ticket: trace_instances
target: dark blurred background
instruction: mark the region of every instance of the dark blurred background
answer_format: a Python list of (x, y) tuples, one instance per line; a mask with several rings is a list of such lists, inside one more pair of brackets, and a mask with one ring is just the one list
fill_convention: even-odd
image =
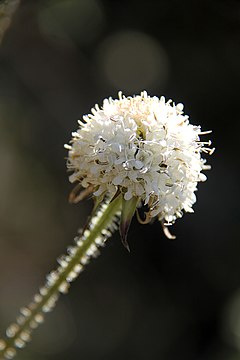
[(145, 88), (151, 95), (164, 96), (178, 102), (183, 102), (193, 124), (201, 124), (203, 130), (213, 129), (212, 139), (217, 151), (208, 161), (212, 166), (207, 183), (199, 185), (198, 201), (194, 207), (195, 214), (187, 214), (172, 227), (172, 232), (177, 235), (177, 241), (169, 241), (163, 235), (160, 224), (140, 225), (134, 220), (129, 234), (130, 254), (122, 247), (118, 233), (109, 242), (99, 258), (93, 261), (72, 287), (68, 296), (61, 298), (55, 310), (33, 336), (33, 341), (19, 356), (19, 360), (71, 360), (75, 359), (100, 360), (136, 359), (143, 360), (240, 360), (240, 244), (238, 224), (239, 196), (239, 149), (240, 17), (240, 2), (231, 0), (195, 1), (162, 0), (156, 1), (64, 0), (22, 0), (2, 41), (0, 59), (0, 324), (1, 335), (9, 323), (14, 320), (20, 306), (26, 304), (44, 279), (45, 274), (55, 266), (55, 258), (62, 253), (84, 223), (92, 205), (91, 200), (75, 205), (68, 205), (68, 194), (72, 187), (68, 182), (65, 164), (66, 152), (62, 145), (70, 140), (71, 132), (77, 128), (77, 120), (93, 106), (109, 96), (116, 97), (119, 89), (127, 95), (137, 94)]

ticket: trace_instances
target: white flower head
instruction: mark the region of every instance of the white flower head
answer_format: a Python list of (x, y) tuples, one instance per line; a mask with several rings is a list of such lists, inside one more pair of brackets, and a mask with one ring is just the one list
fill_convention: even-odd
[(76, 201), (91, 193), (96, 197), (107, 195), (111, 197), (122, 194), (123, 201), (131, 203), (135, 200), (134, 210), (142, 204), (148, 207), (145, 222), (149, 222), (154, 216), (166, 225), (170, 225), (185, 212), (193, 212), (192, 207), (196, 200), (195, 192), (199, 181), (203, 181), (207, 178), (201, 171), (208, 168), (201, 156), (202, 152), (213, 152), (209, 148), (210, 142), (200, 142), (200, 135), (208, 133), (202, 133), (200, 127), (189, 124), (188, 116), (183, 114), (183, 104), (175, 104), (170, 100), (166, 101), (164, 97), (149, 97), (144, 90), (140, 95), (129, 97), (124, 96), (119, 91), (119, 99), (105, 99), (101, 108), (97, 105), (92, 109), (92, 113), (84, 116), (82, 121), (79, 121), (80, 128), (72, 134), (71, 145), (65, 146), (69, 149), (67, 166), (73, 172), (70, 178), (70, 182), (78, 182), (79, 187), (86, 189), (77, 197), (72, 192), (72, 199)]

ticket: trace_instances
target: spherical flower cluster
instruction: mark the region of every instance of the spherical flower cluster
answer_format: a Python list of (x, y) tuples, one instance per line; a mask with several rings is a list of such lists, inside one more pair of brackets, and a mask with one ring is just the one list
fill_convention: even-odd
[(77, 182), (85, 190), (80, 193), (79, 199), (88, 194), (92, 193), (97, 197), (107, 194), (113, 196), (117, 193), (121, 194), (126, 201), (135, 198), (139, 199), (138, 206), (142, 204), (149, 206), (146, 216), (146, 222), (156, 216), (161, 221), (171, 225), (184, 212), (193, 212), (192, 207), (196, 200), (195, 192), (199, 181), (203, 181), (207, 178), (201, 171), (208, 168), (201, 156), (201, 152), (213, 152), (208, 147), (211, 142), (201, 142), (199, 136), (206, 133), (201, 132), (201, 127), (189, 124), (188, 116), (183, 114), (183, 104), (175, 105), (171, 100), (166, 101), (164, 97), (149, 97), (145, 90), (139, 95), (131, 97), (126, 97), (119, 93), (119, 99), (105, 99), (101, 108), (97, 105), (91, 110), (92, 114), (83, 116), (83, 120), (79, 122), (80, 128), (73, 135), (71, 145), (66, 145), (69, 151), (68, 158), (68, 168), (73, 172), (70, 178), (70, 182)]

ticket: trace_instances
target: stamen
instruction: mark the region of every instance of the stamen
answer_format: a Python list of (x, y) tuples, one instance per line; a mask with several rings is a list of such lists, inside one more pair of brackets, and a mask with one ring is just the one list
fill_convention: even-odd
[(161, 223), (163, 230), (164, 233), (166, 237), (170, 240), (175, 240), (176, 238), (176, 236), (171, 234), (171, 232), (170, 232), (168, 227), (162, 222)]
[(199, 135), (204, 135), (212, 133), (212, 130), (208, 130), (210, 131), (202, 131), (197, 134)]
[(146, 212), (144, 213), (145, 217), (145, 219), (141, 219), (141, 217), (139, 213), (139, 211), (140, 210), (136, 209), (136, 213), (137, 219), (140, 224), (149, 224), (152, 219), (151, 214), (150, 216), (150, 212)]

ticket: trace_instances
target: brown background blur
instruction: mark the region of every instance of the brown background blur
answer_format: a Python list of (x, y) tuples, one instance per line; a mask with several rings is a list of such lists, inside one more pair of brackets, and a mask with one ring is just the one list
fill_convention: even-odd
[(19, 360), (63, 360), (67, 359), (106, 360), (130, 359), (145, 360), (240, 360), (240, 278), (239, 199), (239, 94), (240, 72), (240, 2), (231, 0), (207, 1), (188, 1), (166, 0), (152, 1), (68, 0), (22, 1), (3, 40), (0, 56), (0, 333), (4, 332), (6, 326), (15, 319), (19, 306), (26, 304), (44, 279), (45, 274), (55, 266), (55, 260), (71, 242), (78, 228), (83, 225), (92, 205), (90, 200), (78, 205), (69, 205), (67, 199), (71, 186), (68, 182), (65, 164), (66, 152), (63, 147), (77, 127), (77, 120), (96, 103), (109, 96), (116, 97), (119, 89), (127, 95), (137, 94), (145, 88), (151, 95), (164, 96), (178, 102), (183, 102), (193, 124), (201, 124), (203, 130), (213, 129), (212, 138), (217, 151), (209, 160), (213, 168), (208, 174), (209, 180), (199, 186), (198, 201), (194, 207), (195, 214), (186, 215), (170, 229), (177, 235), (177, 241), (170, 241), (165, 238), (158, 223), (146, 226), (133, 222), (129, 235), (130, 254), (122, 247), (118, 233), (111, 239), (99, 258), (91, 263), (72, 287), (68, 296), (62, 297), (55, 310), (33, 336), (33, 341), (19, 356)]

